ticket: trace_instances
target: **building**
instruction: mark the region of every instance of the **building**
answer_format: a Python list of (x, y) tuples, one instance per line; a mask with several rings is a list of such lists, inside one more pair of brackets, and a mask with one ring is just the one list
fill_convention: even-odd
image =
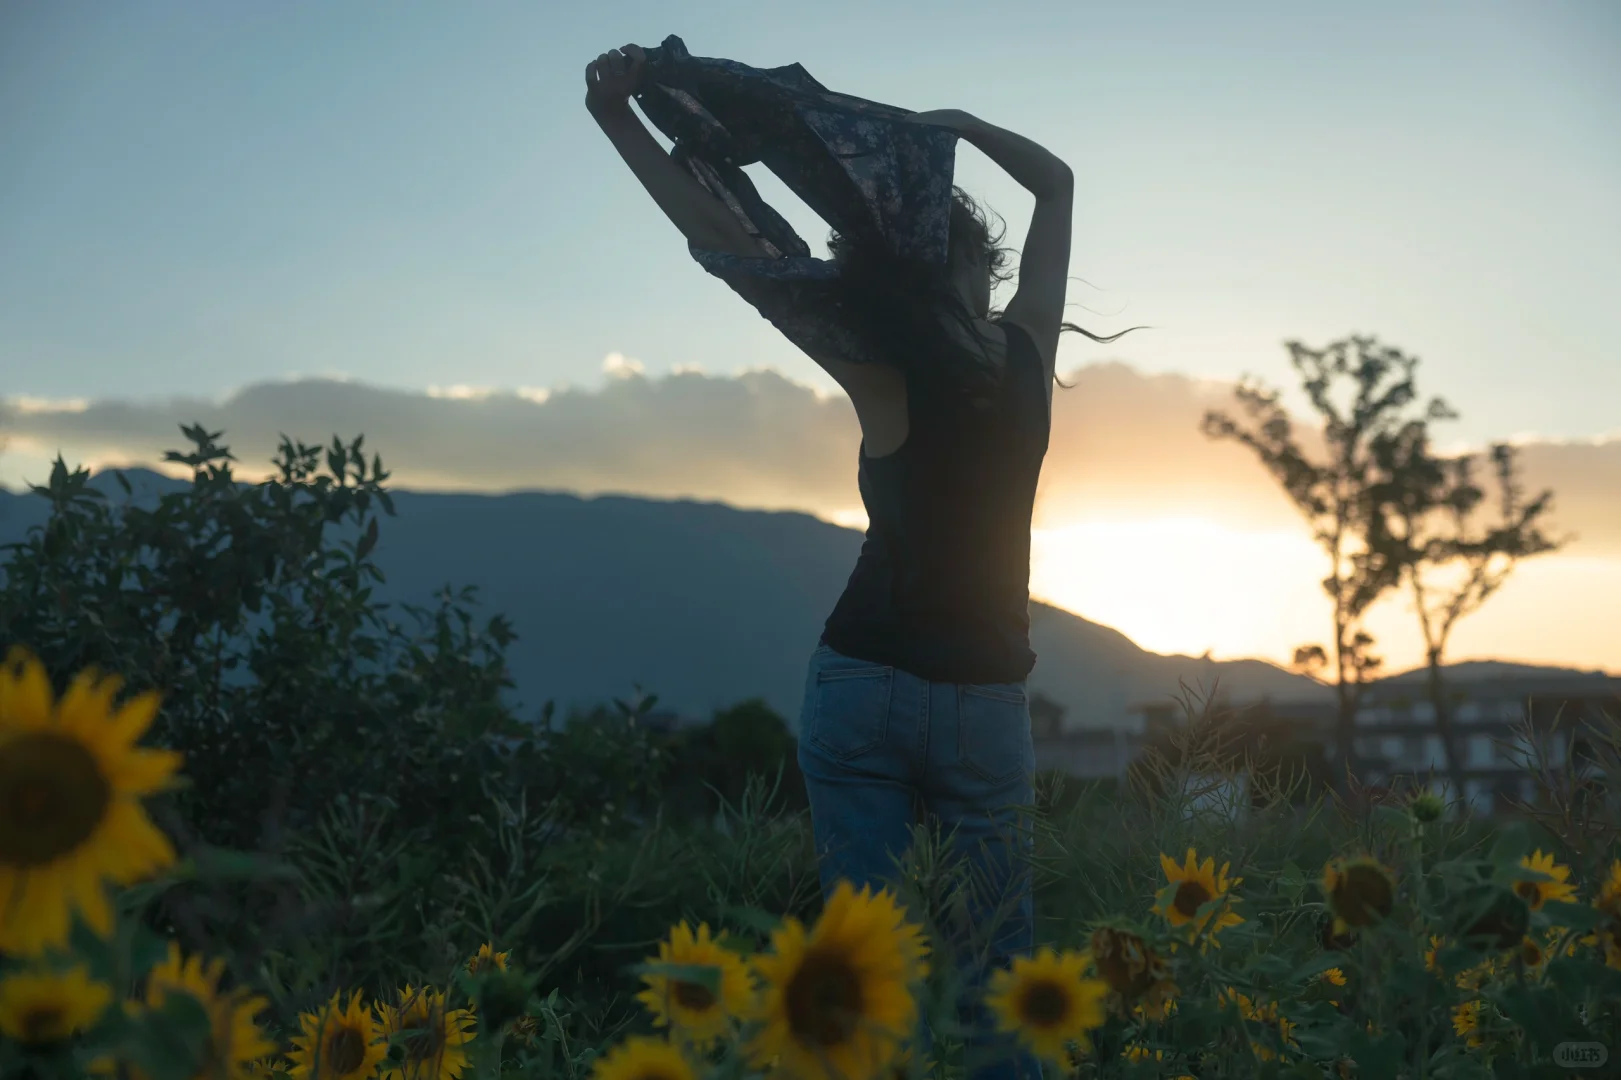
[(1065, 708), (1039, 692), (1032, 694), (1030, 708), (1037, 771), (1056, 770), (1077, 778), (1090, 779), (1124, 776), (1128, 766), (1142, 752), (1144, 728), (1141, 717), (1133, 716), (1123, 725), (1106, 726), (1066, 727), (1063, 723)]
[[(1464, 799), (1478, 812), (1495, 812), (1539, 799), (1539, 774), (1563, 775), (1575, 760), (1583, 771), (1591, 772), (1592, 732), (1621, 733), (1621, 679), (1578, 677), (1493, 678), (1448, 686), (1449, 711), (1464, 778)], [(1436, 725), (1435, 710), (1422, 685), (1381, 683), (1371, 690), (1358, 713), (1355, 746), (1364, 783), (1387, 786), (1399, 781), (1423, 782), (1438, 790), (1447, 773), (1446, 754)], [(1331, 725), (1326, 731), (1332, 753)]]
[[(1621, 749), (1621, 679), (1597, 675), (1549, 675), (1492, 678), (1453, 682), (1447, 685), (1453, 728), (1463, 761), (1465, 800), (1479, 813), (1499, 812), (1517, 801), (1532, 802), (1539, 797), (1538, 773), (1562, 774), (1571, 760), (1590, 760), (1591, 731), (1612, 733)], [(1380, 680), (1367, 689), (1356, 716), (1355, 744), (1359, 781), (1372, 787), (1415, 781), (1439, 790), (1446, 777), (1446, 756), (1435, 722), (1435, 712), (1421, 677)], [(1102, 775), (1103, 762), (1120, 774), (1149, 741), (1164, 737), (1187, 722), (1182, 706), (1168, 700), (1142, 704), (1132, 710), (1138, 719), (1133, 728), (1117, 733), (1111, 757), (1107, 739), (1091, 731), (1079, 743), (1066, 732), (1049, 739), (1046, 757), (1061, 767), (1077, 762), (1086, 770), (1075, 775)], [(1298, 731), (1321, 744), (1331, 765), (1336, 754), (1335, 703), (1262, 701), (1225, 708)], [(1043, 759), (1043, 747), (1037, 744), (1038, 766)]]

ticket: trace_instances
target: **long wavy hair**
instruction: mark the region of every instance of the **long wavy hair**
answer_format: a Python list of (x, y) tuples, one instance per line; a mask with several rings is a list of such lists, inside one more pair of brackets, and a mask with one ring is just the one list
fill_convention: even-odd
[[(985, 266), (992, 288), (1013, 279), (1011, 249), (1002, 245), (1005, 222), (993, 233), (986, 213), (966, 191), (954, 185), (949, 228), (949, 256), (943, 265), (900, 257), (875, 239), (831, 232), (828, 241), (829, 254), (840, 269), (837, 287), (838, 305), (875, 345), (886, 360), (933, 386), (983, 409), (999, 384), (1000, 372), (976, 327), (976, 316), (956, 290), (953, 276), (964, 260), (978, 259)], [(939, 319), (942, 313), (958, 323), (979, 346), (977, 354), (949, 332)], [(1141, 326), (1103, 337), (1064, 321), (1060, 330), (1079, 333), (1096, 342), (1109, 343)], [(1003, 309), (991, 308), (986, 320), (1000, 323)]]

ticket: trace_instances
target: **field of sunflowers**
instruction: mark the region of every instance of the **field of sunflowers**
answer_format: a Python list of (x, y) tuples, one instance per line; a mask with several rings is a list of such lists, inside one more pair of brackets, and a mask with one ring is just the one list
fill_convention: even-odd
[[(671, 911), (669, 935), (630, 972), (645, 1023), (599, 1046), (570, 1045), (558, 990), (521, 971), (501, 942), (470, 943), (463, 961), (432, 985), (332, 986), (320, 1004), (286, 1018), (232, 957), (193, 955), (141, 922), (139, 910), (185, 862), (143, 805), (183, 776), (182, 755), (142, 743), (162, 704), (155, 690), (120, 698), (122, 680), (86, 669), (59, 693), (30, 652), (12, 649), (0, 680), (0, 1076), (43, 1077), (487, 1078), (591, 1075), (599, 1080), (694, 1080), (698, 1077), (916, 1077), (964, 1073), (952, 1052), (954, 968), (932, 952), (929, 854), (892, 890), (841, 888), (811, 922), (748, 911), (759, 934), (735, 936)], [(1072, 889), (1068, 916), (1051, 915), (1060, 891), (1042, 889), (1051, 941), (993, 977), (986, 1001), (999, 1024), (1046, 1062), (1047, 1075), (1090, 1077), (1481, 1077), (1562, 1075), (1604, 1062), (1621, 1032), (1621, 860), (1611, 851), (1584, 850), (1579, 874), (1559, 851), (1533, 846), (1523, 826), (1493, 831), (1449, 820), (1439, 800), (1425, 794), (1325, 824), (1322, 807), (1265, 825), (1249, 814), (1145, 816), (1142, 825), (1202, 834), (1201, 845), (1133, 867), (1126, 857), (1156, 845), (1151, 833), (1071, 848), (1076, 833), (1047, 822), (1036, 860), (1093, 878), (1096, 889), (1122, 873), (1151, 883), (1139, 909), (1098, 912)], [(935, 1056), (913, 1055), (909, 1039), (921, 1019), (936, 1031)], [(1319, 841), (1336, 848), (1310, 875), (1291, 856)]]
[[(757, 765), (792, 754), (761, 736), (777, 718), (736, 710), (697, 759), (659, 743), (624, 703), (537, 734), (499, 706), (506, 625), (477, 626), (449, 593), (413, 637), (371, 599), (377, 503), (390, 511), (381, 464), (335, 439), (328, 449), (284, 443), (280, 480), (239, 485), (213, 433), (191, 426), (193, 486), (149, 508), (114, 509), (59, 460), (47, 487), (52, 518), (9, 554), (0, 601), (0, 1080), (73, 1078), (403, 1080), (913, 1080), (970, 1077), (962, 960), (997, 929), (963, 924), (969, 881), (946, 838), (922, 826), (890, 889), (842, 888), (822, 903), (806, 816)], [(1221, 710), (1191, 708), (1173, 754), (1151, 753), (1126, 786), (1080, 785), (1043, 775), (1029, 813), (1038, 947), (993, 976), (974, 1001), (1052, 1077), (1104, 1080), (1301, 1077), (1358, 1080), (1621, 1076), (1621, 713), (1571, 737), (1561, 771), (1533, 762), (1540, 797), (1510, 819), (1478, 820), (1428, 794), (1316, 790), (1305, 777), (1228, 754)], [(746, 787), (693, 815), (674, 812), (670, 775), (732, 775), (751, 736)], [(347, 519), (357, 540), (332, 545), (323, 530)]]

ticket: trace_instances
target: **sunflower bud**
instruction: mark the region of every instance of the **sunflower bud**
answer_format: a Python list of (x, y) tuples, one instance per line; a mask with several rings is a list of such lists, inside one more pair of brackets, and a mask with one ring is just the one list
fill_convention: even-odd
[(1333, 931), (1336, 935), (1344, 933), (1346, 929), (1370, 926), (1391, 914), (1395, 896), (1395, 885), (1391, 871), (1376, 860), (1368, 857), (1331, 860), (1325, 867), (1322, 884), (1334, 920)]
[(1443, 814), (1445, 810), (1445, 802), (1437, 795), (1431, 792), (1425, 791), (1417, 794), (1410, 803), (1410, 811), (1415, 821), (1421, 824), (1427, 824), (1438, 820)]
[(527, 980), (516, 972), (497, 969), (487, 973), (484, 977), (478, 995), (478, 1007), (481, 1021), (487, 1031), (498, 1031), (506, 1024), (525, 1015), (531, 990)]

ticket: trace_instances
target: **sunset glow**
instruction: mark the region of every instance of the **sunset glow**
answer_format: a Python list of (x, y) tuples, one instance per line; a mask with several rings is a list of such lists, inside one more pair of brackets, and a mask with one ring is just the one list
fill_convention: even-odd
[[(1297, 645), (1328, 641), (1332, 630), (1331, 608), (1319, 585), (1326, 569), (1325, 557), (1306, 533), (1245, 531), (1195, 517), (1091, 522), (1033, 531), (1031, 596), (1119, 630), (1142, 647), (1156, 652), (1198, 655), (1210, 650), (1215, 659), (1258, 658), (1287, 663)], [(1481, 657), (1602, 669), (1621, 649), (1621, 621), (1613, 615), (1621, 598), (1621, 560), (1554, 555), (1526, 562), (1482, 611), (1460, 622), (1447, 652), (1451, 661)], [(1374, 610), (1368, 623), (1389, 670), (1404, 670), (1423, 662), (1422, 634), (1407, 593), (1390, 594)], [(1546, 603), (1549, 595), (1562, 598), (1557, 608)]]
[(1318, 604), (1311, 585), (1321, 576), (1321, 557), (1307, 537), (1299, 534), (1242, 532), (1198, 518), (1091, 522), (1033, 532), (1031, 595), (1122, 631), (1142, 647), (1157, 652), (1199, 655), (1209, 650), (1220, 656), (1277, 654), (1287, 647), (1280, 644), (1319, 631)]

